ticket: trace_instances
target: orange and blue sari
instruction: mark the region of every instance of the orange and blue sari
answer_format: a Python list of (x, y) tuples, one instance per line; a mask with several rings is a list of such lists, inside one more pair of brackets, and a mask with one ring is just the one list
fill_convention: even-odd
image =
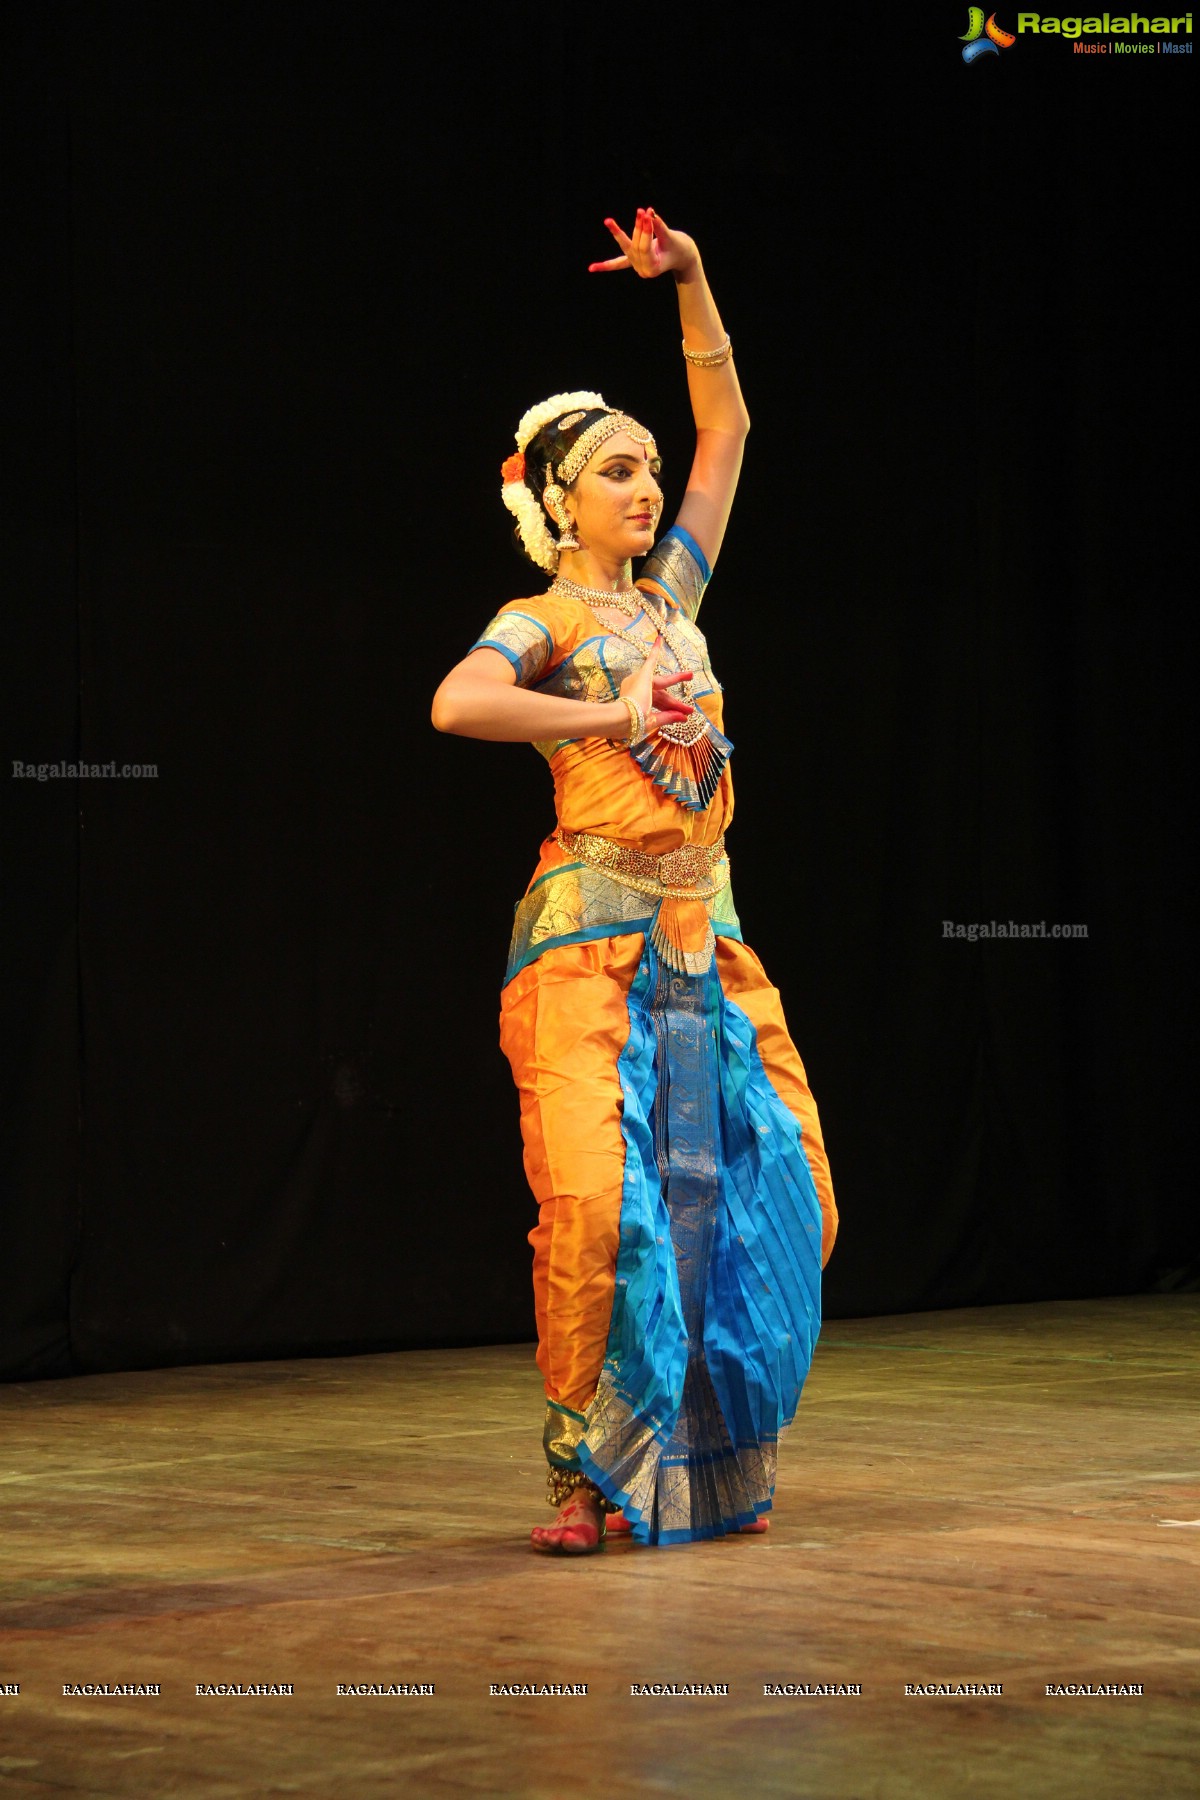
[[(821, 1272), (833, 1246), (838, 1216), (816, 1107), (774, 988), (740, 933), (723, 842), (734, 808), (728, 761), (711, 796), (667, 791), (623, 744), (588, 737), (536, 745), (554, 775), (557, 822), (516, 912), (501, 1006), (501, 1042), (519, 1089), (525, 1168), (540, 1214), (532, 1233), (539, 1364), (546, 1390), (545, 1452), (552, 1467), (583, 1471), (626, 1516), (637, 1541), (669, 1544), (731, 1534), (771, 1509), (779, 1435), (794, 1418), (819, 1331)], [(505, 605), (476, 643), (507, 656), (521, 685), (594, 703), (611, 700), (641, 659), (635, 646), (605, 630), (582, 601), (554, 592)], [(648, 557), (638, 584), (668, 618), (694, 672), (694, 698), (724, 749), (722, 697), (696, 617), (710, 572), (698, 544), (675, 526)], [(597, 840), (666, 861), (663, 891), (594, 857)], [(628, 630), (649, 648), (657, 627), (644, 613)], [(665, 645), (659, 666), (679, 666)]]

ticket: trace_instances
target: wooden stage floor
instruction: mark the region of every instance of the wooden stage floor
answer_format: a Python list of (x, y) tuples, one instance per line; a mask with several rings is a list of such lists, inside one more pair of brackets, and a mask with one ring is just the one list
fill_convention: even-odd
[[(0, 1693), (0, 1800), (19, 1795), (421, 1797), (816, 1796), (834, 1799), (1161, 1800), (1200, 1792), (1197, 1703), (1200, 1296), (1037, 1304), (826, 1324), (796, 1425), (783, 1446), (774, 1523), (768, 1535), (654, 1551), (619, 1542), (580, 1562), (541, 1557), (527, 1547), (528, 1526), (543, 1519), (539, 1381), (527, 1347), (197, 1367), (0, 1387), (4, 1570), (0, 1670)], [(494, 1685), (587, 1684), (587, 1695), (492, 1695)], [(337, 1684), (432, 1685), (434, 1693), (338, 1695)], [(632, 1684), (727, 1687), (727, 1693), (632, 1695)], [(198, 1685), (291, 1686), (291, 1694), (197, 1694)], [(90, 1684), (159, 1685), (159, 1694), (63, 1693)], [(861, 1693), (763, 1693), (787, 1685), (861, 1688)], [(1069, 1684), (1143, 1691), (1046, 1694)], [(905, 1691), (975, 1685), (1001, 1694)]]

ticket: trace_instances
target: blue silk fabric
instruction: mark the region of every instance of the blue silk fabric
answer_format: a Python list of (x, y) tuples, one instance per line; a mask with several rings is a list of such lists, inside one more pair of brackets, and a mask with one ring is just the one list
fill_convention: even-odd
[(662, 1545), (731, 1534), (771, 1508), (779, 1435), (795, 1415), (820, 1328), (821, 1212), (798, 1121), (776, 1093), (761, 1063), (753, 1024), (721, 991), (716, 961), (702, 977), (679, 974), (662, 964), (648, 939), (629, 997), (630, 1034), (617, 1066), (623, 1093), (625, 1165), (615, 1297), (604, 1367), (578, 1450), (579, 1465), (629, 1519), (635, 1540)]

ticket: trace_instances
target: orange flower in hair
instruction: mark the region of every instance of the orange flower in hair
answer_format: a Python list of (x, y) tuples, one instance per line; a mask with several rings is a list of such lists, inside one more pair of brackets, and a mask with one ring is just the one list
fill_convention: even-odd
[(525, 458), (523, 452), (517, 452), (507, 458), (501, 469), (502, 478), (505, 484), (522, 481), (525, 475)]

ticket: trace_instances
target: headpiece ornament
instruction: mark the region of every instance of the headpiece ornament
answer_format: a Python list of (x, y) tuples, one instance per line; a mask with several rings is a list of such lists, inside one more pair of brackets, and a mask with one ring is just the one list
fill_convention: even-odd
[(576, 479), (601, 444), (618, 432), (625, 432), (636, 442), (644, 445), (653, 441), (652, 435), (628, 414), (619, 411), (609, 413), (584, 430), (557, 467), (558, 480), (568, 485)]
[[(552, 575), (557, 570), (560, 548), (550, 531), (545, 509), (525, 480), (525, 452), (530, 442), (547, 426), (557, 422), (561, 429), (571, 429), (590, 411), (600, 411), (604, 415), (584, 431), (554, 471), (548, 467), (549, 486), (555, 486), (554, 478), (568, 485), (575, 480), (600, 445), (619, 431), (627, 431), (638, 443), (650, 443), (653, 436), (627, 414), (610, 410), (601, 395), (590, 390), (556, 394), (531, 408), (522, 417), (515, 433), (517, 454), (508, 458), (502, 468), (502, 500), (517, 521), (517, 532), (526, 551), (541, 568)], [(578, 547), (564, 542), (563, 548)]]

